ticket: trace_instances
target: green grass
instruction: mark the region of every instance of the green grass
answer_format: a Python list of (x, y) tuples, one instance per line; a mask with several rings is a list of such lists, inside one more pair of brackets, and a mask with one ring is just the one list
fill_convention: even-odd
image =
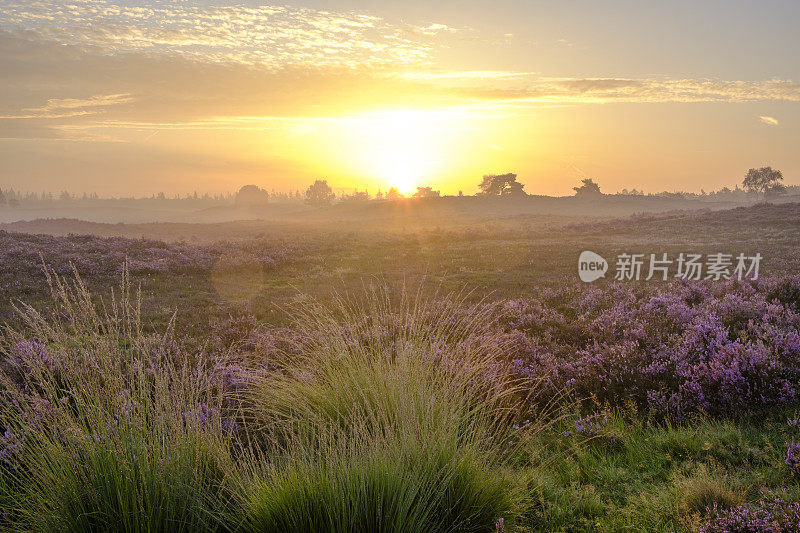
[[(53, 314), (45, 317), (29, 306), (20, 309), (25, 329), (5, 331), (3, 351), (14, 355), (0, 371), (0, 426), (22, 442), (11, 462), (4, 458), (0, 472), (1, 527), (15, 531), (397, 531), (410, 532), (489, 531), (500, 517), (512, 526), (526, 505), (525, 473), (513, 468), (520, 459), (522, 438), (511, 426), (522, 407), (510, 375), (495, 364), (500, 339), (484, 335), (489, 318), (479, 307), (455, 320), (457, 299), (442, 307), (416, 299), (395, 304), (380, 292), (330, 310), (311, 303), (296, 310), (308, 341), (301, 356), (281, 360), (279, 372), (254, 372), (245, 391), (224, 397), (212, 378), (213, 362), (201, 352), (188, 352), (169, 332), (161, 336), (143, 333), (138, 304), (124, 279), (122, 293), (107, 308), (95, 306), (80, 280), (71, 285), (54, 276), (50, 279), (56, 301)], [(243, 429), (235, 436), (223, 429), (223, 412), (237, 415)]]
[(618, 412), (595, 438), (565, 437), (557, 430), (547, 432), (531, 443), (531, 462), (538, 465), (530, 488), (535, 500), (529, 514), (530, 522), (548, 525), (534, 530), (567, 531), (692, 531), (703, 521), (707, 508), (713, 506), (728, 507), (759, 499), (761, 489), (789, 488), (789, 495), (800, 498), (800, 486), (783, 463), (785, 442), (790, 440), (786, 419), (789, 413), (775, 413), (768, 418), (746, 418), (736, 421), (717, 421), (700, 418), (683, 427), (651, 423), (641, 416)]
[[(759, 500), (761, 491), (787, 488), (789, 498), (800, 498), (800, 484), (784, 464), (785, 444), (794, 436), (786, 422), (791, 410), (722, 421), (699, 417), (679, 426), (657, 423), (633, 409), (614, 411), (597, 436), (563, 435), (574, 428), (571, 419), (523, 412), (513, 380), (492, 364), (503, 343), (487, 334), (492, 319), (477, 307), (467, 314), (456, 310), (465, 303), (456, 298), (437, 307), (417, 297), (397, 302), (381, 291), (325, 307), (308, 300), (291, 309), (307, 342), (301, 355), (278, 360), (279, 372), (253, 374), (247, 392), (233, 397), (244, 432), (240, 440), (230, 440), (219, 428), (224, 404), (219, 392), (198, 369), (210, 366), (202, 352), (188, 351), (172, 336), (143, 333), (137, 300), (127, 291), (106, 313), (80, 284), (68, 286), (54, 279), (55, 314), (42, 316), (31, 308), (21, 308), (23, 331), (5, 330), (3, 351), (29, 338), (41, 341), (55, 358), (53, 366), (31, 354), (17, 366), (30, 372), (23, 382), (7, 368), (0, 375), (0, 425), (25, 438), (20, 469), (3, 468), (0, 477), (0, 527), (9, 530), (52, 531), (490, 531), (501, 517), (510, 531), (693, 531), (705, 520), (709, 506), (728, 507)], [(192, 418), (200, 403), (213, 408), (203, 425)], [(511, 426), (524, 417), (535, 422), (522, 432)], [(42, 399), (54, 408), (42, 420)]]
[(432, 308), (418, 302), (402, 303), (394, 310), (387, 295), (373, 294), (365, 299), (370, 307), (363, 312), (344, 302), (332, 311), (306, 306), (298, 311), (310, 342), (303, 357), (286, 362), (281, 372), (258, 377), (247, 395), (247, 415), (262, 434), (273, 438), (263, 446), (271, 462), (255, 476), (261, 480), (249, 489), (245, 503), (247, 528), (256, 531), (387, 531), (408, 532), (489, 531), (499, 517), (512, 524), (525, 499), (520, 476), (511, 471), (509, 460), (517, 451), (510, 423), (521, 409), (511, 377), (493, 366), (500, 339), (480, 336), (488, 317), (476, 310), (468, 320), (451, 320), (453, 307)]
[[(758, 500), (762, 489), (788, 488), (790, 497), (800, 498), (800, 485), (783, 463), (790, 411), (724, 421), (699, 418), (679, 427), (652, 423), (645, 413), (617, 412), (598, 438), (564, 437), (569, 422), (542, 423), (518, 440), (510, 427), (513, 383), (477, 383), (492, 355), (491, 342), (468, 344), (469, 332), (481, 333), (480, 319), (437, 330), (429, 325), (448, 322), (449, 310), (420, 309), (406, 301), (407, 318), (399, 318), (381, 295), (367, 297), (372, 306), (359, 310), (361, 299), (321, 310), (287, 306), (300, 291), (331, 303), (334, 292), (360, 290), (364, 278), (375, 275), (392, 287), (424, 275), (448, 290), (465, 285), (477, 288), (471, 298), (532, 296), (542, 285), (574, 281), (574, 260), (583, 248), (607, 252), (713, 251), (742, 228), (726, 227), (717, 234), (697, 235), (695, 225), (660, 238), (657, 227), (638, 233), (544, 235), (513, 230), (481, 236), (433, 231), (410, 236), (339, 235), (310, 244), (311, 251), (267, 271), (261, 291), (248, 305), (222, 299), (208, 275), (155, 276), (141, 279), (145, 299), (140, 318), (132, 302), (108, 317), (92, 308), (89, 294), (77, 289), (70, 304), (62, 299), (56, 316), (39, 317), (30, 309), (22, 310), (24, 335), (5, 334), (6, 344), (26, 338), (40, 339), (66, 365), (55, 373), (33, 360), (41, 374), (30, 378), (47, 386), (38, 393), (56, 407), (57, 422), (77, 435), (77, 444), (62, 433), (28, 431), (24, 450), (25, 468), (0, 474), (0, 525), (9, 530), (146, 531), (252, 530), (257, 531), (363, 530), (406, 531), (491, 530), (500, 516), (512, 531), (692, 531), (702, 522), (708, 505), (730, 506)], [(249, 432), (240, 449), (201, 427), (185, 425), (181, 414), (201, 404), (222, 406), (212, 387), (188, 378), (201, 355), (174, 345), (181, 339), (162, 335), (178, 307), (177, 331), (202, 343), (210, 322), (249, 311), (273, 326), (298, 318), (312, 340), (302, 358), (280, 361), (284, 373), (259, 377), (241, 415)], [(24, 433), (34, 413), (34, 405), (3, 396), (0, 426)], [(795, 269), (796, 231), (780, 235), (766, 234), (759, 246)], [(122, 390), (130, 390), (139, 402), (123, 432), (105, 425), (128, 408)], [(444, 344), (461, 366), (429, 365), (421, 359)], [(130, 371), (135, 362), (151, 361), (154, 356), (165, 371), (154, 375)], [(361, 321), (357, 345), (337, 331), (337, 324)], [(11, 294), (44, 304), (46, 285), (38, 292)], [(88, 284), (105, 295), (110, 280), (93, 279)], [(383, 338), (367, 334), (387, 325), (393, 334)], [(749, 234), (736, 243), (744, 249), (755, 241)], [(515, 439), (509, 453), (502, 444)]]
[[(80, 281), (70, 285), (53, 276), (50, 280), (56, 301), (54, 314), (46, 317), (29, 307), (19, 309), (26, 327), (23, 332), (6, 330), (3, 349), (14, 354), (14, 364), (8, 361), (0, 375), (0, 426), (22, 446), (0, 464), (0, 495), (4, 510), (0, 526), (13, 531), (165, 531), (216, 531), (221, 529), (231, 462), (229, 450), (219, 429), (220, 400), (204, 373), (194, 371), (206, 363), (200, 358), (183, 357), (170, 331), (158, 337), (142, 333), (138, 307), (125, 281), (122, 292), (107, 310), (95, 307)], [(197, 414), (200, 405), (209, 409), (203, 421)]]
[(247, 529), (254, 531), (385, 531), (390, 532), (489, 531), (500, 516), (511, 517), (519, 507), (519, 483), (479, 446), (460, 443), (450, 435), (428, 435), (390, 434), (378, 439), (368, 433), (332, 442), (309, 453), (309, 449), (295, 450), (286, 465), (276, 471), (263, 473), (260, 481), (250, 487), (244, 506)]

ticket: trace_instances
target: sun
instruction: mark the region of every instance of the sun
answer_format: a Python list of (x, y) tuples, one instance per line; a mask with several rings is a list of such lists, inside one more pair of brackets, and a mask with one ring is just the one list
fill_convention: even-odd
[(396, 187), (402, 194), (414, 192), (418, 186), (431, 185), (430, 180), (435, 179), (442, 167), (449, 130), (446, 117), (434, 111), (420, 110), (391, 110), (364, 114), (353, 120), (351, 125), (358, 139), (358, 158), (363, 172), (368, 173), (387, 188)]
[(464, 148), (476, 144), (469, 139), (485, 130), (479, 121), (483, 116), (466, 108), (446, 107), (422, 109), (387, 109), (358, 112), (330, 118), (315, 123), (314, 138), (308, 137), (307, 145), (314, 143), (322, 147), (314, 164), (323, 169), (339, 168), (337, 180), (355, 187), (386, 191), (393, 186), (404, 194), (416, 192), (417, 187), (432, 187), (438, 190), (456, 181), (457, 175), (474, 166), (475, 150)]
[(404, 194), (415, 191), (416, 187), (424, 182), (425, 168), (425, 161), (415, 155), (414, 151), (401, 148), (396, 148), (383, 153), (375, 167), (379, 178), (383, 182), (389, 187), (394, 187)]

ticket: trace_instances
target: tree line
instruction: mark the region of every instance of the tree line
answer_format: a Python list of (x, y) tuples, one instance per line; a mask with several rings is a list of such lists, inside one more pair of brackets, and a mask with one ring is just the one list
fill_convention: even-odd
[[(773, 198), (788, 192), (800, 193), (800, 186), (784, 186), (782, 173), (769, 167), (762, 167), (757, 169), (753, 168), (748, 171), (742, 183), (743, 189), (736, 186), (734, 190), (724, 187), (719, 191), (695, 193), (675, 192), (650, 193), (648, 196), (683, 198), (717, 197), (721, 198), (751, 195), (761, 195), (765, 198)], [(477, 197), (523, 197), (528, 195), (515, 173), (484, 175), (478, 187)], [(325, 179), (316, 180), (306, 191), (305, 202), (310, 205), (330, 205), (337, 197)], [(598, 184), (591, 178), (583, 178), (580, 185), (573, 187), (576, 197), (589, 198), (604, 196)], [(436, 198), (441, 196), (440, 191), (428, 186), (421, 186), (409, 197), (413, 199)], [(364, 201), (373, 199), (367, 191), (361, 192), (356, 190), (352, 195), (343, 195), (338, 199), (343, 202), (352, 201)], [(398, 200), (405, 197), (395, 188), (391, 188), (385, 196), (380, 190), (376, 195), (375, 200)], [(631, 195), (644, 196), (645, 194), (636, 190), (630, 191), (624, 189), (618, 194), (625, 196)], [(459, 191), (458, 196), (463, 196), (463, 191)]]
[[(96, 193), (75, 195), (63, 190), (58, 196), (48, 192), (23, 194), (10, 189), (0, 189), (0, 206), (38, 205), (57, 203), (62, 204), (107, 201), (165, 202), (173, 204), (214, 204), (231, 202), (240, 206), (255, 206), (269, 203), (286, 202), (303, 203), (314, 206), (330, 205), (335, 202), (361, 202), (373, 200), (385, 200), (394, 201), (406, 198), (395, 186), (390, 188), (384, 193), (380, 189), (374, 197), (366, 190), (337, 195), (325, 179), (317, 179), (302, 193), (299, 189), (287, 192), (268, 191), (255, 185), (245, 185), (235, 194), (200, 195), (196, 192), (184, 196), (176, 195), (169, 197), (162, 192), (145, 198), (111, 198), (101, 199)], [(682, 192), (647, 193), (647, 196), (690, 199), (704, 198), (715, 199), (745, 200), (757, 195), (766, 199), (774, 198), (787, 193), (800, 194), (800, 187), (783, 185), (783, 173), (768, 166), (749, 169), (742, 182), (742, 189), (738, 185), (733, 189), (724, 187), (718, 191), (696, 193)], [(484, 175), (478, 187), (477, 197), (524, 197), (529, 195), (515, 173)], [(593, 178), (584, 178), (578, 186), (573, 187), (576, 196), (589, 199), (605, 195)], [(419, 186), (408, 198), (415, 199), (441, 198), (441, 191), (428, 186)], [(641, 191), (624, 189), (616, 195), (625, 196), (645, 196)], [(459, 191), (457, 196), (464, 196), (463, 191)]]

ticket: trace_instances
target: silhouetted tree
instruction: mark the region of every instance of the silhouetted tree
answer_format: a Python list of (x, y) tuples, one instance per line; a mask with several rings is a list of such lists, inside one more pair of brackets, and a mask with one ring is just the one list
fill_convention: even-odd
[(775, 170), (770, 167), (763, 167), (758, 169), (750, 168), (747, 174), (743, 181), (743, 187), (750, 192), (758, 193), (762, 193), (765, 197), (779, 194), (785, 190), (785, 186), (781, 182), (783, 178), (782, 174), (779, 170)]
[(412, 198), (436, 198), (440, 197), (440, 190), (434, 190), (430, 187), (417, 187), (417, 191), (412, 195)]
[(365, 202), (371, 199), (368, 191), (361, 192), (356, 189), (351, 195), (342, 195), (341, 200), (347, 202)]
[(5, 193), (1, 190), (0, 191), (0, 205), (5, 205), (7, 202), (7, 198)]
[(316, 180), (307, 190), (305, 195), (306, 197), (305, 202), (310, 205), (327, 205), (331, 203), (335, 197), (335, 196), (332, 190), (328, 185), (326, 180)]
[(602, 194), (598, 185), (590, 178), (586, 178), (582, 180), (582, 185), (577, 187), (573, 187), (577, 196), (597, 196)]
[(484, 175), (481, 184), (479, 185), (480, 191), (479, 195), (488, 196), (522, 196), (526, 195), (523, 189), (524, 185), (517, 181), (517, 175), (513, 173), (509, 173), (501, 175)]
[(779, 196), (785, 194), (787, 191), (787, 187), (781, 183), (775, 183), (766, 190), (765, 194), (765, 198), (771, 198)]
[(405, 196), (401, 193), (400, 193), (398, 189), (394, 187), (391, 187), (388, 191), (386, 195), (386, 199), (389, 200), (397, 200), (402, 198)]
[(255, 185), (244, 185), (238, 192), (234, 201), (236, 205), (243, 206), (248, 206), (263, 205), (269, 202), (269, 193), (265, 190)]

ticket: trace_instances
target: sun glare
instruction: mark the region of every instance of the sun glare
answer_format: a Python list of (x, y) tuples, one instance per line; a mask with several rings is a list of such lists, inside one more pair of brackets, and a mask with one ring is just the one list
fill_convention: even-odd
[(441, 111), (415, 110), (392, 110), (359, 115), (348, 122), (358, 140), (359, 150), (359, 165), (362, 171), (372, 175), (387, 188), (396, 187), (401, 193), (409, 193), (415, 191), (416, 187), (429, 185), (428, 180), (437, 175), (446, 165), (446, 144), (451, 142), (457, 130), (453, 114)]

